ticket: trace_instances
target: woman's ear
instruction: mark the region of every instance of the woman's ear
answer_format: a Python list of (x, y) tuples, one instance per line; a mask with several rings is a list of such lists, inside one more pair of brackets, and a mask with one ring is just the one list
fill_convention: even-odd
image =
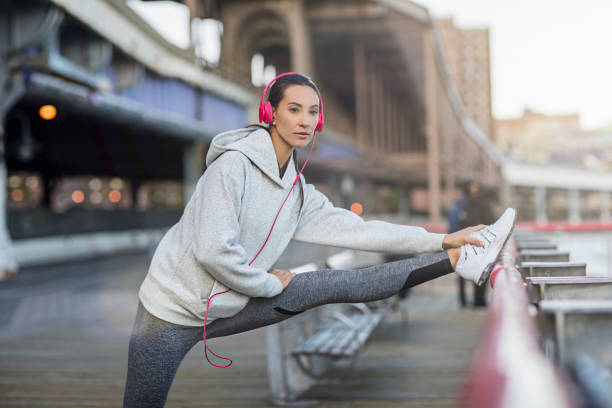
[(276, 126), (275, 116), (276, 114), (276, 108), (272, 108), (273, 114), (273, 118), (272, 125), (275, 126)]

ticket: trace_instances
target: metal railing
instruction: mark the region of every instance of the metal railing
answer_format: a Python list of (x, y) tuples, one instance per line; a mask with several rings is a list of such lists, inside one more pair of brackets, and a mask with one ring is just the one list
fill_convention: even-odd
[(464, 406), (472, 408), (483, 408), (548, 407), (553, 408), (573, 407), (575, 404), (569, 394), (569, 383), (547, 358), (539, 345), (537, 330), (528, 301), (524, 283), (521, 275), (515, 264), (517, 256), (514, 240), (510, 239), (506, 245), (491, 276), (491, 282), (494, 290), (487, 321), (477, 347), (471, 370), (460, 397)]

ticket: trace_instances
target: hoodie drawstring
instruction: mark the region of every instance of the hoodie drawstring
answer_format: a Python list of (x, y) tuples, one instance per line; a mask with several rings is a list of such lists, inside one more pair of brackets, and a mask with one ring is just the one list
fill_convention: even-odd
[[(217, 354), (207, 345), (206, 328), (207, 317), (211, 301), (215, 296), (230, 292), (231, 288), (214, 294), (208, 298), (204, 322), (203, 333), (203, 337), (205, 356), (209, 364), (217, 368), (226, 368), (232, 365), (232, 360), (229, 358), (223, 357)], [(249, 267), (255, 261), (264, 248), (267, 243), (282, 209), (289, 197), (293, 189), (297, 183), (310, 157), (315, 143), (317, 131), (315, 130), (313, 134), (313, 140), (307, 157), (304, 164), (300, 170), (289, 191), (278, 211), (273, 222), (269, 232), (262, 246), (253, 259), (249, 263)], [(229, 361), (229, 363), (225, 365), (218, 365), (212, 362), (211, 361), (208, 356), (208, 351), (218, 358)]]

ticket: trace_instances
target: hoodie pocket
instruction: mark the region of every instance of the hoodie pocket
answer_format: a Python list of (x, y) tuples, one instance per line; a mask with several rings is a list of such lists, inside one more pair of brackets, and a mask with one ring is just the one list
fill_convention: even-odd
[(227, 289), (220, 289), (221, 284), (220, 284), (218, 280), (214, 280), (211, 288), (209, 292), (207, 294), (205, 289), (203, 288), (201, 291), (201, 300), (205, 303), (207, 303), (210, 298), (217, 293), (222, 292)]
[[(211, 318), (221, 318), (230, 317), (234, 315), (244, 308), (248, 302), (249, 298), (246, 296), (232, 290), (225, 293), (229, 288), (215, 279), (212, 288), (208, 297), (202, 299), (204, 306), (204, 312), (206, 309), (209, 297), (214, 296), (210, 302), (208, 317)], [(218, 294), (217, 297), (213, 295)]]

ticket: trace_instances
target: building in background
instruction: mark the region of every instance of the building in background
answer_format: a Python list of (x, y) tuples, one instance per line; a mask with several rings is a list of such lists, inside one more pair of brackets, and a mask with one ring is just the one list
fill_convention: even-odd
[(570, 150), (574, 152), (579, 142), (578, 135), (581, 131), (580, 122), (580, 116), (576, 114), (548, 115), (525, 109), (522, 116), (518, 118), (495, 120), (496, 144), (505, 152), (511, 154), (518, 159), (534, 163), (546, 164), (550, 162), (554, 151), (565, 151)]
[(612, 125), (594, 130), (585, 130), (581, 128), (579, 114), (574, 113), (557, 115), (548, 115), (525, 109), (521, 117), (495, 121), (496, 143), (502, 151), (517, 160), (538, 164), (559, 164), (605, 171), (612, 170)]
[(455, 26), (452, 18), (434, 20), (434, 23), (440, 39), (449, 74), (453, 80), (463, 102), (469, 114), (491, 140), (495, 140), (494, 135), (495, 130), (493, 124), (491, 94), (490, 47), (489, 28), (469, 29), (462, 29)]
[(551, 153), (551, 162), (557, 163), (559, 162), (577, 166), (582, 166), (591, 169), (606, 171), (612, 171), (612, 126), (610, 125), (600, 129), (585, 131), (581, 131), (572, 135), (570, 142), (567, 147), (560, 145), (553, 145)]

